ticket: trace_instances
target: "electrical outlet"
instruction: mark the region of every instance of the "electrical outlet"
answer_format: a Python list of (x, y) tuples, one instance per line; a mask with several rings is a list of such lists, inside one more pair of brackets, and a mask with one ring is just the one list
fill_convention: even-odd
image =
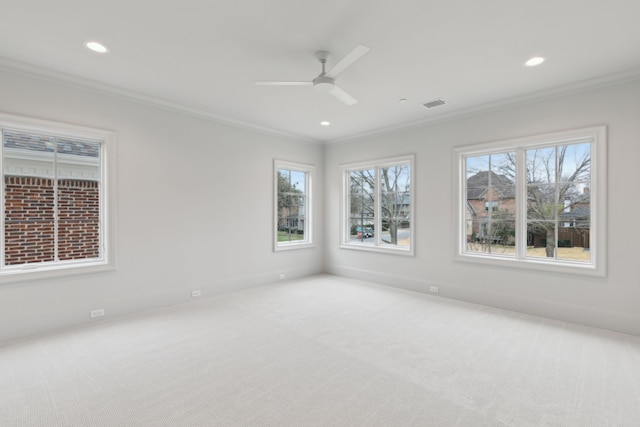
[(439, 293), (439, 287), (437, 286), (431, 286), (430, 285), (429, 290), (431, 293), (437, 293), (435, 294)]
[(105, 313), (104, 309), (98, 309), (90, 311), (90, 318), (102, 317)]
[(286, 275), (282, 273), (280, 275), (279, 273), (279, 278), (280, 280), (284, 280), (286, 277)]
[(201, 290), (195, 290), (191, 292), (191, 296), (194, 297), (200, 297), (202, 294)]

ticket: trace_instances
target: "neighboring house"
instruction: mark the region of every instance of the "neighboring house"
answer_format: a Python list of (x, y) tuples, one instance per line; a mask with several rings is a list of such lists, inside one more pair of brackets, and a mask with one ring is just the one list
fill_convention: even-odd
[(280, 207), (279, 212), (278, 228), (281, 230), (290, 230), (295, 229), (300, 231), (304, 230), (305, 212), (303, 206), (298, 206), (294, 205), (289, 207)]
[(590, 224), (590, 191), (588, 187), (585, 187), (582, 194), (565, 200), (565, 209), (560, 213), (559, 218), (561, 222), (559, 227), (566, 227), (589, 228)]
[(3, 147), (4, 201), (4, 265), (15, 265), (63, 260), (95, 258), (100, 255), (100, 144), (63, 138), (55, 138), (5, 129), (2, 134)]
[[(496, 234), (504, 232), (505, 228), (504, 219), (513, 219), (516, 205), (515, 192), (515, 183), (505, 175), (501, 175), (488, 171), (481, 171), (467, 179), (467, 205), (466, 209), (467, 221), (466, 232), (468, 241), (485, 241), (489, 239), (493, 242), (505, 240)], [(589, 189), (585, 188), (582, 194), (568, 198), (564, 202), (564, 208), (559, 215), (558, 246), (564, 246), (571, 247), (575, 246), (589, 248), (590, 208), (590, 198)], [(546, 233), (530, 233), (527, 240), (529, 245), (542, 248), (546, 243)], [(490, 232), (490, 221), (494, 221)]]
[(516, 205), (515, 196), (515, 183), (505, 175), (499, 175), (491, 171), (481, 171), (472, 176), (467, 179), (467, 240), (470, 241), (481, 239), (491, 238), (488, 231), (489, 220), (496, 217), (496, 215), (509, 216), (514, 214)]
[[(392, 201), (392, 205), (390, 209), (394, 217), (399, 220), (398, 224), (400, 228), (405, 228), (410, 226), (411, 215), (411, 197), (409, 192), (401, 192), (396, 194)], [(383, 216), (383, 220), (385, 219)]]
[(582, 194), (565, 200), (565, 207), (559, 216), (558, 241), (558, 246), (589, 248), (590, 236), (590, 221), (591, 217), (590, 206), (590, 191), (588, 187), (585, 187)]

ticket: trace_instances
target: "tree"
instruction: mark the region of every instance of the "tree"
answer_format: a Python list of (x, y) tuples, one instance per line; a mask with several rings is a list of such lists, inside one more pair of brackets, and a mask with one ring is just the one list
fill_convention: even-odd
[[(301, 172), (297, 172), (281, 168), (278, 172), (278, 187), (277, 192), (278, 214), (278, 227), (285, 227), (286, 231), (291, 232), (291, 226), (299, 228), (300, 213), (305, 214), (299, 210), (304, 205), (304, 191), (298, 188), (300, 185), (304, 190), (304, 174)], [(292, 220), (294, 225), (290, 224)]]
[[(547, 257), (554, 257), (557, 243), (556, 231), (560, 215), (564, 212), (571, 209), (578, 199), (580, 185), (588, 185), (590, 178), (591, 155), (589, 143), (580, 144), (564, 145), (526, 150), (525, 154), (526, 162), (527, 208), (527, 231), (534, 234), (544, 234), (546, 238), (545, 253)], [(506, 153), (509, 160), (501, 165), (500, 171), (515, 181), (516, 165), (516, 157), (515, 153)]]
[(278, 170), (278, 209), (279, 213), (283, 208), (289, 208), (292, 204), (292, 196), (297, 196), (303, 194), (303, 192), (297, 188), (298, 183), (291, 183), (291, 181), (288, 170)]
[(375, 169), (358, 170), (351, 173), (350, 190), (350, 204), (351, 217), (359, 220), (360, 225), (364, 226), (364, 219), (373, 219), (375, 214), (375, 200), (379, 197), (380, 211), (380, 224), (384, 232), (389, 230), (389, 243), (398, 244), (398, 231), (403, 222), (410, 222), (410, 165), (398, 165), (379, 169), (380, 179), (380, 186), (376, 195), (375, 174)]
[(410, 173), (408, 164), (403, 166), (395, 166), (381, 169), (381, 220), (388, 224), (390, 239), (389, 243), (397, 245), (398, 241), (398, 231), (403, 221), (408, 221), (410, 213)]

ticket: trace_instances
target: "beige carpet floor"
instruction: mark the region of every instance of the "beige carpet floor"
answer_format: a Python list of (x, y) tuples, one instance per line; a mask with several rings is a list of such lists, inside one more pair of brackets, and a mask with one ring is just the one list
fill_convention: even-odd
[(627, 335), (331, 276), (315, 276), (210, 298), (9, 343), (0, 346), (0, 426), (516, 426), (640, 426), (640, 337)]

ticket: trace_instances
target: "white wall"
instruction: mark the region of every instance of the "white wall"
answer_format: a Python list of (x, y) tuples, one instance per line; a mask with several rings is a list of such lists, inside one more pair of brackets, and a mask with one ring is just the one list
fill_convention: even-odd
[[(418, 128), (327, 147), (325, 154), (325, 174), (326, 268), (327, 272), (425, 292), (430, 284), (438, 285), (443, 296), (631, 333), (640, 334), (640, 240), (638, 215), (640, 211), (640, 197), (637, 192), (640, 155), (640, 81), (636, 81), (562, 96), (452, 120)], [(452, 147), (603, 124), (608, 125), (609, 146), (608, 185), (608, 276), (604, 278), (553, 274), (537, 271), (476, 265), (452, 260), (455, 213), (452, 209)], [(416, 158), (414, 189), (416, 193), (415, 240), (416, 257), (408, 257), (339, 249), (340, 194), (341, 189), (340, 164), (399, 155), (415, 152)]]
[[(323, 271), (322, 229), (323, 153), (321, 146), (224, 125), (144, 105), (117, 97), (84, 90), (0, 70), (0, 112), (111, 130), (117, 133), (117, 189), (118, 267), (116, 271), (63, 278), (20, 282), (0, 285), (0, 341), (87, 322), (91, 309), (105, 308), (107, 318), (189, 300), (191, 289), (201, 289), (204, 296), (277, 281), (279, 272), (293, 278)], [(317, 165), (314, 233), (317, 243), (315, 248), (274, 253), (272, 249), (273, 193), (273, 157)]]
[[(362, 140), (323, 147), (211, 122), (105, 95), (0, 70), (0, 111), (116, 131), (118, 139), (118, 270), (111, 272), (0, 285), (0, 341), (87, 322), (90, 309), (105, 308), (107, 318), (189, 300), (191, 289), (202, 289), (204, 296), (272, 282), (282, 272), (293, 278), (323, 271), (426, 292), (430, 283), (440, 286), (441, 295), (640, 335), (640, 280), (637, 215), (640, 210), (640, 197), (636, 194), (638, 162), (640, 155), (640, 81), (587, 91)], [(606, 278), (547, 274), (543, 272), (473, 265), (452, 261), (453, 227), (451, 154), (455, 146), (590, 126), (607, 124), (609, 132), (609, 272)], [(338, 248), (340, 211), (340, 164), (410, 153), (416, 154), (416, 257), (406, 257), (348, 250)], [(298, 251), (272, 252), (272, 158), (316, 164), (315, 231), (317, 247)]]

